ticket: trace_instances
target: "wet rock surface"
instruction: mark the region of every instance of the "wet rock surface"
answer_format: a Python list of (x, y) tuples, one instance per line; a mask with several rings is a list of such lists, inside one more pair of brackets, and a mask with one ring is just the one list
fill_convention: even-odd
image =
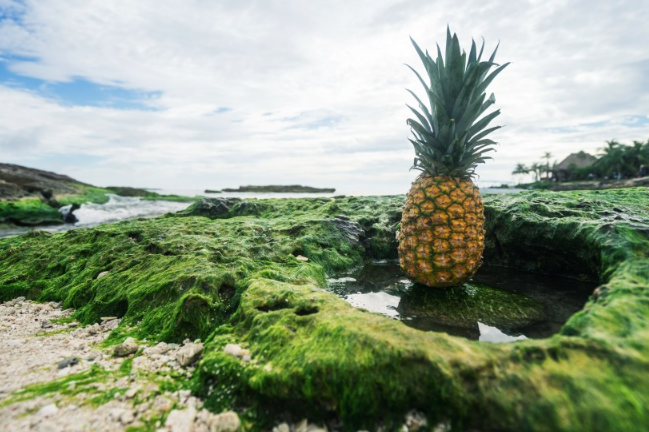
[[(255, 216), (238, 217), (231, 210), (221, 219), (171, 216), (127, 222), (50, 236), (34, 234), (0, 241), (0, 298), (7, 301), (19, 296), (61, 301), (74, 306), (81, 325), (67, 329), (71, 334), (105, 341), (106, 348), (92, 343), (86, 355), (55, 350), (46, 372), (56, 376), (58, 362), (73, 355), (81, 360), (78, 366), (64, 368), (54, 393), (33, 385), (15, 384), (0, 414), (19, 423), (45, 407), (43, 418), (58, 421), (71, 403), (81, 412), (94, 400), (101, 420), (123, 427), (146, 420), (162, 429), (170, 411), (189, 409), (191, 397), (197, 398), (194, 427), (209, 428), (196, 423), (205, 408), (213, 414), (235, 409), (244, 428), (248, 420), (261, 430), (279, 429), (378, 430), (416, 429), (424, 417), (432, 430), (567, 431), (577, 430), (634, 431), (649, 422), (649, 376), (649, 341), (646, 318), (649, 314), (649, 238), (646, 188), (598, 193), (525, 193), (515, 196), (485, 197), (488, 215), (486, 263), (598, 281), (602, 286), (554, 337), (495, 345), (411, 328), (391, 319), (355, 308), (324, 289), (327, 275), (359, 266), (367, 256), (388, 258), (395, 229), (394, 216), (403, 203), (403, 197), (353, 197), (271, 200)], [(200, 361), (184, 369), (176, 356), (186, 339), (205, 341)], [(342, 215), (364, 228), (364, 238), (357, 244), (330, 220)], [(113, 357), (111, 349), (131, 336), (141, 349), (125, 357)], [(51, 338), (63, 337), (59, 320), (45, 316), (53, 325)], [(120, 324), (110, 332), (104, 327), (117, 320), (98, 321), (120, 315)], [(188, 399), (183, 392), (190, 375), (195, 393)], [(77, 374), (91, 357), (97, 365)], [(387, 239), (380, 246), (372, 238)]]

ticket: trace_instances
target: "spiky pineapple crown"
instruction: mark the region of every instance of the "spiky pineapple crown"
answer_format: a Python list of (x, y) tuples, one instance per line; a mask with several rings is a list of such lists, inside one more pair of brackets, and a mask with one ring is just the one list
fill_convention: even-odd
[(474, 176), (477, 165), (493, 158), (483, 155), (494, 149), (495, 142), (484, 137), (501, 126), (487, 128), (490, 122), (500, 114), (500, 109), (479, 118), (496, 101), (493, 93), (486, 99), (486, 88), (491, 82), (509, 63), (503, 64), (487, 75), (493, 66), (499, 66), (494, 62), (497, 46), (488, 61), (480, 61), (484, 48), (484, 40), (479, 54), (476, 54), (476, 45), (474, 40), (467, 60), (466, 52), (461, 50), (457, 36), (447, 28), (445, 60), (437, 44), (437, 59), (433, 60), (427, 51), (423, 52), (411, 37), (411, 41), (424, 65), (430, 84), (426, 83), (415, 69), (407, 65), (417, 76), (426, 91), (428, 106), (413, 92), (407, 89), (419, 103), (420, 112), (408, 105), (417, 118), (407, 120), (415, 139), (409, 139), (414, 146), (416, 155), (413, 168), (434, 176), (443, 175), (462, 178), (470, 178)]

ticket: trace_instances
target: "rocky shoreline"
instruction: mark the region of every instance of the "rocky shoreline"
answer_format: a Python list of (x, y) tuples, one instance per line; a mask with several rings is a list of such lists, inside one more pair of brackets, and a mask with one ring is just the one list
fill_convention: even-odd
[[(120, 320), (115, 317), (107, 317), (95, 325), (83, 326), (71, 317), (73, 310), (63, 310), (57, 302), (36, 303), (20, 297), (0, 305), (0, 363), (2, 367), (0, 375), (0, 426), (7, 431), (32, 431), (71, 432), (82, 431), (109, 432), (129, 430), (153, 430), (169, 432), (235, 432), (241, 430), (241, 420), (236, 412), (230, 411), (215, 414), (203, 408), (203, 401), (193, 396), (188, 382), (202, 353), (203, 345), (198, 341), (185, 341), (181, 344), (128, 340), (107, 348), (102, 344), (119, 325)], [(305, 420), (296, 424), (280, 423), (276, 427), (279, 432), (323, 432), (327, 430)], [(244, 361), (250, 361), (248, 351), (233, 344), (226, 347), (225, 352)]]
[[(176, 350), (164, 366), (163, 379), (156, 373), (160, 392), (190, 390), (198, 412), (204, 409), (215, 415), (234, 410), (244, 430), (294, 431), (321, 428), (333, 431), (384, 430), (637, 431), (649, 422), (649, 397), (647, 317), (649, 313), (649, 201), (646, 187), (615, 190), (565, 193), (541, 192), (486, 196), (486, 264), (600, 282), (586, 304), (553, 337), (500, 344), (477, 342), (441, 333), (418, 331), (392, 319), (355, 308), (327, 290), (326, 275), (361, 265), (365, 259), (393, 259), (404, 196), (249, 200), (226, 198), (201, 200), (183, 211), (155, 219), (135, 220), (54, 235), (37, 232), (0, 241), (0, 302), (22, 297), (48, 304), (59, 302), (84, 329), (102, 327), (110, 316), (121, 320), (99, 343), (114, 365), (106, 366), (116, 383), (145, 364), (157, 365), (160, 359), (146, 353), (163, 343)], [(12, 392), (0, 401), (3, 410), (41, 396), (42, 390)], [(139, 430), (155, 431), (166, 424), (176, 404), (163, 414), (152, 414)], [(178, 360), (181, 348), (195, 353), (199, 340), (204, 346), (195, 366), (183, 367)], [(67, 398), (68, 376), (46, 388)], [(109, 390), (96, 400), (99, 405), (121, 398)], [(49, 359), (51, 369), (75, 351)], [(39, 410), (53, 402), (41, 399), (30, 409)], [(118, 348), (133, 358), (115, 357)]]
[(65, 175), (11, 164), (0, 163), (0, 228), (10, 229), (16, 227), (30, 227), (35, 226), (58, 225), (77, 222), (74, 212), (84, 203), (104, 204), (109, 201), (108, 195), (113, 194), (128, 197), (138, 197), (143, 200), (156, 200), (180, 202), (192, 202), (199, 198), (173, 195), (162, 195), (142, 189), (126, 187), (114, 187), (102, 188), (83, 183)]

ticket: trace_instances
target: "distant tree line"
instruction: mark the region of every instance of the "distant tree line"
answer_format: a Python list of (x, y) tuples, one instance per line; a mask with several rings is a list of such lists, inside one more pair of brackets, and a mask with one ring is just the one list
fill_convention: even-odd
[[(646, 142), (634, 141), (632, 145), (622, 144), (615, 140), (606, 141), (606, 146), (602, 148), (594, 163), (586, 167), (582, 167), (572, 164), (564, 168), (567, 173), (567, 180), (582, 180), (595, 178), (614, 179), (624, 179), (649, 176), (649, 138)], [(551, 153), (546, 152), (541, 160), (528, 166), (518, 162), (512, 174), (519, 175), (534, 174), (535, 181), (548, 180), (556, 180), (557, 174), (557, 162), (550, 163)]]

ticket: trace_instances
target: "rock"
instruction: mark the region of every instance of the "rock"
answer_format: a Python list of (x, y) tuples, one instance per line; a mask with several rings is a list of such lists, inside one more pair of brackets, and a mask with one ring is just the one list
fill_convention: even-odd
[(50, 322), (46, 320), (41, 322), (41, 328), (44, 329), (53, 328), (53, 326)]
[(49, 417), (55, 415), (59, 411), (58, 407), (54, 404), (51, 404), (44, 406), (38, 411), (38, 415), (45, 417)]
[(297, 255), (295, 258), (299, 261), (303, 262), (307, 262), (310, 260), (306, 257), (301, 255)]
[(137, 393), (138, 391), (138, 389), (136, 388), (131, 388), (124, 393), (124, 397), (127, 399), (133, 399)]
[[(99, 279), (103, 277), (109, 273), (109, 271), (103, 271), (99, 273), (96, 277), (96, 279)], [(104, 318), (101, 319), (104, 320)]]
[(63, 369), (68, 367), (72, 367), (78, 364), (79, 362), (78, 358), (76, 357), (70, 357), (63, 360), (58, 363), (58, 369)]
[(193, 428), (194, 420), (196, 416), (196, 409), (192, 407), (188, 407), (187, 409), (183, 410), (172, 410), (169, 414), (165, 423), (167, 430), (174, 432), (193, 432)]
[(155, 355), (159, 355), (164, 354), (170, 351), (172, 348), (170, 345), (164, 342), (161, 342), (156, 345), (152, 347), (148, 347), (144, 349), (144, 354), (150, 356)]
[(294, 425), (294, 431), (297, 432), (307, 432), (308, 423), (307, 419), (304, 419)]
[(224, 353), (228, 354), (241, 359), (247, 362), (250, 361), (250, 351), (247, 349), (243, 349), (240, 345), (234, 344), (227, 344), (224, 349)]
[(108, 331), (113, 330), (119, 326), (120, 320), (118, 319), (112, 319), (114, 320), (109, 320), (102, 323), (102, 327), (104, 331)]
[(210, 432), (235, 432), (239, 430), (241, 423), (237, 413), (232, 411), (228, 411), (217, 415), (211, 416), (208, 420), (208, 425), (210, 429)]
[(93, 349), (88, 352), (86, 356), (86, 360), (91, 361), (95, 361), (101, 359), (103, 355), (102, 351), (95, 349)]
[(101, 330), (101, 326), (97, 323), (96, 323), (92, 325), (85, 328), (87, 329), (85, 329), (88, 335), (94, 335), (100, 332)]
[(278, 425), (274, 428), (273, 427), (273, 432), (291, 432), (290, 428), (288, 424), (284, 422)]
[(237, 203), (242, 200), (235, 198), (225, 198), (219, 197), (217, 198), (204, 198), (196, 202), (185, 210), (177, 213), (177, 215), (184, 216), (203, 216), (212, 219), (218, 219), (226, 216), (231, 208)]
[(365, 232), (362, 226), (358, 223), (352, 220), (346, 216), (340, 215), (331, 219), (330, 223), (334, 225), (337, 229), (343, 233), (352, 244), (357, 244), (360, 242), (360, 238)]
[[(78, 222), (78, 218), (73, 214), (74, 211), (80, 208), (80, 205), (75, 203), (69, 205), (63, 206), (58, 209), (61, 214), (63, 219), (65, 223), (74, 223)], [(47, 204), (55, 207), (59, 206), (56, 201), (52, 201)]]
[(405, 419), (405, 424), (409, 431), (413, 432), (422, 429), (426, 428), (427, 424), (427, 420), (424, 414), (417, 411), (413, 410), (408, 412)]
[(176, 358), (179, 364), (184, 367), (188, 366), (194, 363), (198, 360), (202, 353), (203, 349), (203, 344), (188, 343), (178, 350), (176, 354)]
[(124, 410), (120, 416), (119, 417), (120, 424), (127, 425), (131, 423), (135, 420), (135, 416), (132, 410)]
[(114, 356), (120, 357), (124, 357), (134, 353), (139, 349), (138, 345), (137, 345), (133, 343), (123, 343), (114, 346), (113, 351)]

